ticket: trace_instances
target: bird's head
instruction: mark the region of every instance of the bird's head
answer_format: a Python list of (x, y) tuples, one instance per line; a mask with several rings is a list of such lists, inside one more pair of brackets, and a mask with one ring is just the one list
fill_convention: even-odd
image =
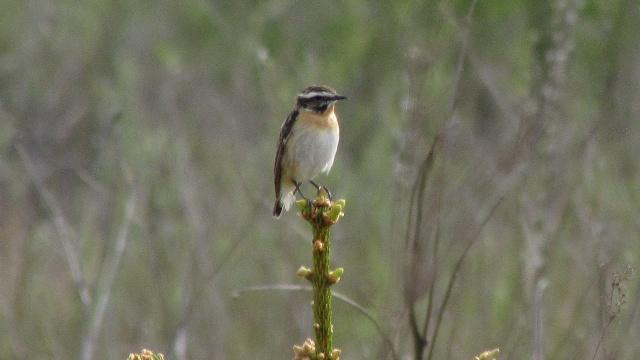
[(322, 114), (332, 107), (335, 102), (341, 100), (346, 99), (346, 97), (338, 94), (331, 88), (324, 86), (309, 86), (302, 91), (297, 97), (297, 103), (300, 108), (304, 110)]

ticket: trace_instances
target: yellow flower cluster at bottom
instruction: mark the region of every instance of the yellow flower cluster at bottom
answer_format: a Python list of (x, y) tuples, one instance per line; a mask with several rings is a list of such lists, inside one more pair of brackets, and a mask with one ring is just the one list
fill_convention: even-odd
[(492, 350), (486, 351), (474, 357), (474, 360), (496, 360), (496, 357), (499, 352), (499, 349), (497, 348)]
[(156, 354), (155, 355), (152, 351), (145, 349), (144, 348), (140, 354), (136, 354), (132, 353), (129, 355), (127, 360), (165, 360), (164, 355), (160, 353)]

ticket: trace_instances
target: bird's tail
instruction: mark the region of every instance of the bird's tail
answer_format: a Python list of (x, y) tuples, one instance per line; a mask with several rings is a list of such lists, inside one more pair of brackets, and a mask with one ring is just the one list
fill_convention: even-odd
[(281, 215), (283, 208), (283, 203), (280, 199), (276, 199), (273, 210), (273, 215), (275, 218), (279, 218)]
[(283, 210), (288, 211), (293, 203), (295, 202), (295, 193), (294, 195), (295, 186), (291, 185), (292, 186), (284, 186), (284, 183), (281, 189), (281, 195), (275, 202), (273, 210), (273, 215), (275, 218), (279, 218)]

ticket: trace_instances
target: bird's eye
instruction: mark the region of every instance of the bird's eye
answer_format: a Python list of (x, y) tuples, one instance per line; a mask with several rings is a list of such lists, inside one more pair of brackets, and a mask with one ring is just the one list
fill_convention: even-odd
[(320, 98), (322, 97), (317, 95), (313, 97), (312, 100), (316, 101), (322, 99)]

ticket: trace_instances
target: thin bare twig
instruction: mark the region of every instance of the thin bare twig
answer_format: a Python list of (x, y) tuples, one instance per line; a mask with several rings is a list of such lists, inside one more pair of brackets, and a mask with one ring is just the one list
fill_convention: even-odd
[[(176, 344), (179, 339), (179, 335), (184, 332), (194, 313), (194, 310), (207, 289), (215, 282), (218, 276), (222, 271), (226, 264), (232, 259), (233, 255), (247, 237), (250, 230), (253, 230), (249, 227), (245, 227), (242, 232), (220, 259), (217, 265), (212, 269), (210, 273), (204, 275), (200, 282), (204, 285), (194, 289), (193, 294), (187, 300), (175, 331), (173, 344)], [(260, 207), (254, 207), (253, 217), (259, 211)]]
[(459, 86), (464, 68), (465, 61), (466, 59), (470, 41), (470, 35), (471, 21), (478, 0), (473, 0), (467, 12), (465, 19), (465, 27), (459, 56), (457, 60), (455, 77), (454, 78), (453, 91), (449, 108), (449, 122), (452, 117), (455, 110), (460, 99), (459, 94)]
[[(190, 294), (186, 299), (182, 311), (181, 315), (175, 329), (172, 342), (177, 356), (184, 359), (187, 356), (178, 351), (181, 338), (185, 336), (188, 325), (192, 318), (196, 306), (210, 287), (216, 280), (218, 276), (233, 257), (234, 254), (248, 237), (249, 232), (253, 230), (251, 227), (243, 227), (242, 231), (234, 240), (230, 246), (222, 256), (218, 258), (218, 264), (208, 267), (199, 282), (201, 285), (195, 285)], [(246, 184), (245, 180), (238, 183), (246, 190), (242, 193), (251, 197), (250, 201), (254, 202), (253, 210), (247, 218), (253, 218), (259, 214), (263, 209), (271, 209), (271, 203), (263, 207), (260, 201), (262, 198), (253, 194), (253, 189)], [(194, 214), (197, 212), (193, 209), (195, 189), (186, 189), (182, 191), (186, 209), (193, 208), (187, 212)], [(181, 169), (179, 172), (193, 174), (193, 169), (187, 154), (182, 151), (180, 161), (186, 169)], [(182, 176), (182, 188), (194, 187), (190, 180)], [(199, 238), (195, 240), (200, 243), (206, 239), (206, 235), (202, 229), (198, 233)], [(237, 179), (244, 179), (239, 172), (237, 174)], [(193, 223), (191, 227), (202, 226)], [(189, 218), (194, 217), (190, 215)]]
[(415, 309), (416, 305), (414, 301), (414, 303), (408, 304), (409, 308), (409, 317), (410, 327), (412, 334), (414, 342), (414, 352), (416, 359), (421, 359), (423, 355), (425, 346), (427, 345), (426, 335), (421, 333), (418, 327), (417, 315)]
[[(422, 252), (419, 239), (421, 235), (421, 229), (424, 206), (424, 194), (428, 178), (435, 162), (435, 153), (436, 147), (441, 143), (441, 137), (439, 134), (434, 140), (427, 155), (420, 168), (419, 175), (415, 182), (412, 191), (412, 195), (409, 204), (409, 211), (406, 236), (408, 243), (410, 238), (410, 225), (413, 218), (413, 212), (414, 202), (417, 212), (415, 219), (415, 227), (413, 235), (412, 247), (411, 252), (414, 256), (411, 262), (411, 271), (409, 276), (412, 278), (416, 276), (418, 260), (417, 258)], [(417, 293), (409, 295), (409, 289), (405, 289), (405, 294), (407, 305), (409, 308), (409, 317), (410, 325), (414, 341), (414, 349), (416, 358), (421, 359), (427, 342), (427, 334), (424, 330), (421, 334), (418, 325), (417, 314), (415, 310)], [(425, 323), (428, 323), (429, 308)], [(432, 299), (432, 293), (430, 293), (428, 298)], [(407, 283), (414, 283), (414, 280)], [(433, 279), (432, 284), (436, 281)]]
[(537, 282), (534, 295), (533, 309), (534, 317), (534, 351), (533, 360), (544, 360), (545, 353), (544, 350), (544, 292), (549, 282), (543, 278)]
[(609, 319), (604, 326), (601, 332), (593, 354), (592, 360), (595, 360), (604, 340), (606, 334), (610, 326), (613, 321), (613, 319)]
[(107, 306), (109, 302), (113, 285), (120, 267), (120, 263), (128, 242), (130, 225), (134, 214), (136, 199), (135, 190), (132, 190), (125, 207), (125, 212), (123, 222), (114, 245), (113, 253), (104, 266), (100, 273), (101, 274), (98, 285), (98, 299), (89, 323), (89, 329), (83, 340), (82, 359), (89, 360), (93, 358), (97, 339), (101, 329), (106, 311)]
[[(371, 322), (380, 336), (390, 349), (394, 360), (398, 360), (399, 358), (390, 337), (385, 333), (375, 317), (368, 312), (368, 310), (354, 300), (338, 292), (332, 291), (332, 296), (351, 306), (357, 310)], [(262, 285), (246, 287), (233, 292), (233, 297), (238, 298), (243, 294), (249, 292), (278, 291), (303, 291), (310, 292), (314, 289), (310, 286), (305, 286), (289, 284), (276, 284), (274, 285)]]
[(28, 175), (52, 216), (58, 239), (62, 246), (72, 279), (77, 289), (82, 303), (87, 310), (91, 303), (91, 298), (89, 290), (85, 281), (79, 257), (79, 253), (76, 242), (76, 235), (73, 229), (66, 219), (60, 206), (55, 197), (46, 187), (42, 179), (37, 173), (36, 165), (34, 164), (25, 148), (20, 144), (16, 144), (15, 147), (20, 158), (24, 165)]
[(441, 325), (443, 316), (449, 301), (453, 286), (464, 261), (471, 247), (476, 241), (484, 228), (495, 212), (498, 207), (502, 202), (504, 198), (500, 197), (492, 207), (474, 232), (472, 232), (466, 242), (467, 244), (461, 255), (458, 259), (455, 265), (452, 273), (449, 279), (444, 297), (438, 313), (434, 329), (434, 333), (431, 339), (431, 345), (427, 359), (431, 360), (434, 353), (434, 345), (438, 335)]
[[(418, 253), (417, 245), (421, 230), (421, 223), (422, 213), (424, 209), (424, 194), (427, 175), (429, 174), (434, 162), (434, 151), (435, 147), (441, 140), (448, 126), (454, 117), (454, 113), (459, 101), (459, 89), (465, 62), (467, 56), (470, 40), (470, 36), (471, 20), (478, 0), (473, 0), (469, 8), (465, 17), (465, 27), (459, 55), (457, 61), (453, 84), (453, 91), (451, 97), (451, 101), (449, 105), (447, 122), (435, 138), (427, 156), (420, 168), (420, 173), (414, 185), (409, 205), (409, 210), (407, 226), (407, 239), (409, 239), (409, 230), (412, 218), (414, 202), (417, 201), (416, 205), (417, 215), (415, 219), (415, 228), (413, 236), (413, 241), (414, 253)], [(422, 332), (418, 329), (417, 320), (417, 315), (415, 311), (415, 299), (411, 299), (407, 305), (409, 306), (409, 319), (413, 337), (414, 337), (415, 355), (416, 359), (422, 359), (425, 348), (428, 343), (428, 332), (431, 316), (433, 301), (433, 291), (435, 287), (435, 276), (430, 284), (428, 304)], [(436, 238), (439, 238), (439, 230), (436, 224)], [(415, 268), (416, 263), (415, 258), (413, 264)], [(409, 294), (406, 290), (404, 294)]]
[(429, 327), (430, 322), (433, 308), (435, 287), (436, 283), (435, 279), (437, 278), (438, 271), (437, 262), (437, 258), (440, 240), (440, 209), (442, 192), (440, 191), (438, 195), (437, 211), (436, 220), (436, 226), (434, 238), (433, 260), (433, 273), (429, 291), (427, 306), (427, 310), (425, 319), (423, 327), (423, 332), (425, 339), (428, 335)]

